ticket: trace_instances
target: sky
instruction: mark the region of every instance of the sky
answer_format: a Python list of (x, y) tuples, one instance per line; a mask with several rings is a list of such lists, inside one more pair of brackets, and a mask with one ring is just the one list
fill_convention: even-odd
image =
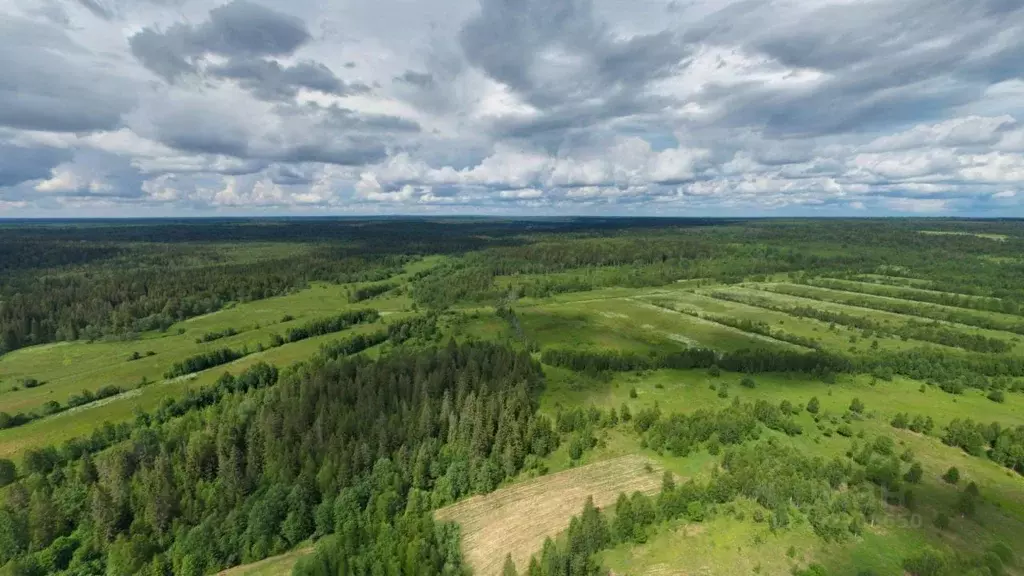
[(436, 214), (512, 215), (823, 216), (1024, 216), (1024, 3), (1020, 0), (219, 0), (0, 0), (0, 217)]

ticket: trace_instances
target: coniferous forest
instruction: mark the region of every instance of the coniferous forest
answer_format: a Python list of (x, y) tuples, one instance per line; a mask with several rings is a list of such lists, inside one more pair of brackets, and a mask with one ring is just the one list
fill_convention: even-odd
[(547, 576), (660, 573), (960, 576), (1015, 576), (1024, 566), (1024, 222), (991, 220), (439, 219), (322, 219), (0, 222), (0, 575), (125, 575), (283, 574), (310, 575), (488, 574)]

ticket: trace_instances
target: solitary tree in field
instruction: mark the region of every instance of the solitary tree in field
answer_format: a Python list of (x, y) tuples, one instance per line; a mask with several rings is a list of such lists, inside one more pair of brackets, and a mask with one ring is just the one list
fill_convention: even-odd
[(922, 467), (919, 463), (915, 462), (904, 476), (905, 480), (910, 483), (918, 483), (923, 475), (923, 471)]
[(942, 477), (944, 481), (950, 484), (957, 484), (959, 480), (960, 476), (959, 470), (955, 467), (950, 467), (947, 471)]
[(816, 396), (811, 398), (806, 407), (807, 411), (812, 414), (817, 414), (820, 409), (820, 404), (818, 399)]
[(956, 504), (956, 510), (963, 515), (969, 517), (973, 516), (981, 499), (980, 491), (975, 483), (971, 482), (961, 494)]
[(623, 403), (620, 408), (621, 421), (625, 422), (629, 422), (632, 418), (631, 413), (627, 404)]
[(503, 576), (517, 576), (517, 571), (514, 563), (512, 559), (510, 554), (507, 554), (505, 560), (502, 572)]
[(6, 486), (12, 483), (16, 478), (16, 471), (15, 464), (9, 459), (4, 458), (0, 460), (0, 487)]
[(851, 402), (849, 409), (850, 411), (859, 414), (864, 412), (865, 406), (863, 402), (858, 398), (854, 398)]

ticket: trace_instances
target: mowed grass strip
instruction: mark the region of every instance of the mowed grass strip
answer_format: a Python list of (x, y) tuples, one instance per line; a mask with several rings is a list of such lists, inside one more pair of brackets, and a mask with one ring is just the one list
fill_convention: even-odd
[[(1021, 318), (1014, 315), (983, 310), (971, 309), (868, 293), (828, 288), (803, 284), (781, 283), (745, 284), (743, 287), (772, 291), (778, 288), (795, 294), (799, 293), (802, 297), (843, 304), (881, 312), (928, 320), (934, 320), (982, 329), (997, 330), (993, 328), (984, 328), (984, 325), (971, 323), (970, 318), (980, 319), (984, 322), (990, 322), (1009, 334), (1014, 335), (1011, 328), (1020, 324)], [(888, 303), (893, 303), (916, 307), (912, 312), (910, 308), (905, 312), (891, 312), (884, 306)], [(955, 321), (945, 320), (951, 314), (957, 314), (962, 320)]]
[(488, 576), (501, 573), (505, 556), (510, 553), (517, 567), (524, 573), (532, 555), (540, 551), (546, 538), (556, 536), (567, 528), (572, 517), (579, 514), (588, 497), (592, 497), (596, 506), (605, 507), (613, 505), (620, 493), (630, 494), (636, 491), (652, 494), (660, 489), (662, 477), (660, 467), (642, 456), (631, 455), (583, 466), (510, 486), (486, 495), (476, 496), (436, 511), (435, 516), (438, 520), (458, 522), (461, 526), (464, 557), (476, 574)]
[[(722, 291), (762, 298), (790, 306), (797, 305), (861, 316), (880, 322), (890, 324), (893, 331), (910, 322), (925, 324), (935, 323), (966, 334), (973, 334), (1001, 340), (1012, 346), (1011, 352), (1020, 353), (1024, 347), (1021, 335), (1004, 330), (983, 328), (962, 322), (956, 322), (909, 312), (892, 312), (884, 309), (884, 304), (873, 304), (878, 300), (897, 302), (921, 307), (927, 314), (929, 309), (944, 309), (965, 311), (961, 309), (894, 298), (847, 292), (812, 286), (778, 283), (780, 284), (747, 285), (740, 287), (730, 287)], [(907, 339), (915, 346), (926, 345), (952, 349), (957, 348), (923, 340)], [(971, 310), (970, 314), (981, 316), (1006, 316), (995, 313)], [(936, 316), (941, 312), (937, 312), (931, 316)]]
[[(355, 304), (349, 303), (344, 286), (318, 284), (293, 294), (236, 305), (217, 312), (180, 322), (163, 333), (146, 333), (136, 340), (87, 342), (83, 341), (54, 343), (21, 349), (0, 357), (0, 411), (11, 414), (34, 411), (50, 399), (64, 405), (71, 395), (87, 390), (94, 392), (103, 386), (115, 385), (129, 390), (145, 378), (150, 382), (159, 381), (174, 363), (194, 355), (222, 348), (255, 350), (259, 344), (268, 346), (273, 334), (285, 334), (287, 330), (315, 319), (331, 316), (352, 309), (376, 308), (385, 314), (406, 309), (411, 302), (404, 296), (376, 299)], [(207, 333), (218, 332), (230, 328), (237, 330), (238, 334), (207, 342), (195, 342)], [(24, 378), (34, 378), (45, 383), (35, 388), (25, 388), (19, 385)], [(141, 359), (129, 360), (133, 353), (140, 353)], [(286, 315), (293, 319), (282, 321)]]
[[(227, 364), (215, 367), (189, 376), (156, 381), (148, 386), (27, 423), (22, 426), (0, 430), (0, 457), (18, 460), (27, 449), (60, 444), (72, 438), (87, 436), (104, 422), (118, 423), (130, 420), (139, 412), (147, 412), (158, 408), (165, 399), (181, 397), (187, 390), (214, 384), (226, 371), (236, 375), (257, 363), (262, 362), (275, 365), (280, 369), (299, 361), (307, 359), (317, 353), (322, 345), (338, 339), (385, 328), (385, 324), (375, 323), (356, 326), (344, 331), (315, 337), (254, 353)], [(405, 314), (395, 314), (387, 318), (400, 320)], [(372, 353), (374, 348), (362, 353)]]
[[(836, 350), (846, 350), (850, 348), (868, 350), (870, 342), (858, 339), (861, 331), (841, 326), (831, 326), (826, 322), (808, 318), (799, 317), (750, 304), (735, 302), (716, 298), (707, 294), (684, 291), (680, 291), (651, 298), (651, 302), (661, 306), (677, 306), (714, 317), (719, 316), (731, 317), (738, 320), (746, 320), (764, 323), (774, 330), (805, 338), (816, 340), (822, 348)], [(893, 338), (893, 345), (910, 346)], [(724, 290), (724, 285), (710, 290)], [(851, 342), (851, 336), (858, 337), (855, 342)]]
[[(609, 338), (621, 339), (626, 338), (639, 343), (646, 349), (677, 350), (681, 347), (697, 346), (729, 351), (747, 348), (770, 348), (803, 349), (794, 345), (660, 307), (632, 297), (554, 304), (532, 310), (574, 315), (584, 320), (588, 330), (563, 330), (553, 323), (548, 333), (561, 335), (555, 338), (545, 337), (543, 329), (537, 334), (531, 331), (532, 326), (524, 321), (525, 334), (543, 345), (584, 346), (592, 343), (602, 347), (620, 348), (603, 341)], [(636, 295), (650, 296), (651, 292), (644, 292)]]
[(977, 233), (962, 231), (948, 231), (926, 230), (920, 230), (919, 233), (924, 235), (947, 236), (969, 236), (996, 241), (1005, 241), (1010, 237), (1004, 234), (984, 233)]
[(218, 572), (218, 576), (286, 576), (292, 574), (292, 569), (299, 559), (313, 552), (314, 548), (309, 546), (249, 564), (239, 566)]
[(908, 286), (898, 286), (867, 281), (851, 280), (827, 277), (807, 279), (808, 285), (830, 288), (841, 289), (853, 292), (897, 298), (920, 302), (925, 302), (972, 310), (1013, 313), (1014, 308), (1007, 308), (1012, 305), (997, 297), (959, 293), (920, 287)]

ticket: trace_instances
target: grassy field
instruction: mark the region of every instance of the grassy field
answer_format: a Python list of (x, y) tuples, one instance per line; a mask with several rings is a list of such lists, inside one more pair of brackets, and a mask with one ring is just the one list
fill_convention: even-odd
[(253, 563), (239, 566), (219, 572), (217, 576), (285, 576), (291, 574), (293, 565), (301, 558), (311, 553), (314, 549), (310, 546), (299, 549)]
[[(642, 374), (620, 374), (606, 382), (581, 380), (581, 376), (555, 368), (547, 368), (549, 387), (541, 410), (553, 414), (559, 406), (593, 405), (606, 409), (627, 404), (633, 412), (657, 404), (665, 413), (690, 412), (703, 408), (723, 408), (736, 397), (744, 401), (766, 400), (775, 403), (786, 400), (798, 406), (818, 396), (824, 428), (835, 428), (830, 419), (844, 415), (853, 399), (858, 397), (867, 407), (864, 419), (852, 421), (855, 436), (825, 435), (806, 411), (795, 417), (805, 432), (793, 438), (772, 432), (768, 434), (809, 454), (825, 457), (843, 456), (854, 445), (884, 434), (897, 439), (897, 453), (910, 448), (925, 470), (925, 479), (916, 489), (921, 503), (913, 515), (890, 507), (883, 523), (866, 532), (864, 536), (841, 545), (824, 543), (804, 525), (772, 534), (765, 525), (752, 522), (749, 504), (724, 505), (712, 520), (698, 524), (676, 522), (661, 526), (643, 546), (619, 546), (602, 554), (602, 562), (618, 574), (790, 574), (791, 567), (817, 561), (830, 567), (829, 575), (857, 576), (851, 566), (871, 566), (880, 574), (899, 574), (901, 560), (919, 549), (923, 543), (946, 547), (952, 542), (965, 551), (982, 548), (998, 540), (1012, 545), (1024, 531), (1024, 479), (986, 459), (970, 456), (958, 448), (946, 446), (938, 438), (892, 428), (888, 421), (898, 412), (929, 414), (935, 419), (937, 431), (952, 419), (969, 417), (986, 422), (996, 420), (1007, 426), (1024, 424), (1024, 398), (1014, 394), (1005, 405), (993, 403), (976, 390), (955, 397), (931, 386), (920, 392), (920, 383), (902, 378), (873, 384), (869, 376), (842, 377), (834, 384), (784, 375), (757, 375), (755, 389), (738, 386), (741, 375), (725, 373), (715, 378), (700, 370), (681, 371), (665, 370)], [(601, 433), (599, 447), (584, 455), (583, 463), (628, 454), (640, 454), (679, 475), (707, 479), (718, 460), (703, 451), (681, 459), (642, 448), (631, 428), (621, 426)], [(955, 519), (952, 530), (944, 534), (930, 526), (937, 512), (950, 509), (958, 491), (939, 479), (951, 465), (959, 468), (966, 480), (978, 482), (987, 500), (975, 520)], [(568, 456), (561, 449), (549, 459), (553, 470), (568, 466)], [(728, 398), (720, 398), (711, 385), (728, 387)], [(791, 545), (800, 552), (793, 558), (785, 554)]]
[(940, 235), (963, 236), (969, 236), (991, 240), (998, 241), (1006, 241), (1009, 236), (1002, 234), (976, 233), (953, 231), (944, 231), (922, 230), (919, 233), (929, 235)]
[[(841, 375), (831, 385), (806, 375), (758, 374), (755, 388), (740, 387), (741, 374), (724, 373), (716, 377), (703, 370), (663, 370), (641, 373), (618, 373), (604, 379), (547, 366), (548, 385), (540, 409), (552, 417), (561, 408), (592, 405), (606, 410), (627, 404), (633, 412), (656, 405), (666, 414), (725, 408), (732, 400), (781, 402), (787, 400), (802, 410), (795, 418), (804, 433), (791, 437), (770, 431), (766, 434), (800, 449), (803, 453), (828, 458), (845, 456), (854, 447), (884, 435), (895, 439), (898, 453), (909, 449), (925, 471), (924, 479), (915, 488), (919, 503), (913, 512), (887, 506), (885, 519), (859, 537), (842, 543), (825, 543), (803, 522), (779, 533), (751, 520), (754, 503), (740, 501), (719, 507), (708, 521), (698, 524), (676, 521), (658, 526), (644, 545), (620, 545), (601, 554), (600, 561), (617, 574), (773, 574), (781, 576), (814, 562), (827, 566), (830, 574), (853, 576), (866, 567), (880, 574), (903, 574), (902, 560), (925, 546), (975, 552), (998, 542), (1016, 545), (1024, 531), (1024, 478), (996, 464), (940, 442), (943, 427), (956, 418), (999, 423), (1005, 427), (1024, 425), (1024, 396), (1009, 393), (1004, 404), (990, 401), (984, 391), (970, 389), (958, 396), (898, 375), (889, 382), (866, 375)], [(863, 316), (895, 328), (919, 317), (844, 304), (841, 291), (810, 287), (817, 299), (771, 292), (772, 283), (726, 286), (697, 283), (693, 286), (634, 290), (604, 290), (523, 301), (518, 309), (526, 333), (544, 346), (607, 347), (643, 352), (679, 345), (703, 345), (721, 350), (778, 345), (755, 335), (693, 317), (699, 315), (759, 321), (785, 332), (816, 340), (823, 349), (867, 353), (875, 339), (879, 349), (892, 350), (942, 345), (893, 337), (862, 338), (864, 331), (711, 297), (716, 290), (762, 297), (781, 304), (809, 306)], [(638, 455), (679, 476), (706, 480), (715, 470), (717, 458), (702, 451), (681, 459), (645, 448), (628, 425), (597, 430), (598, 445), (574, 464), (563, 445), (545, 461), (552, 471), (574, 471), (573, 465), (592, 465)], [(938, 512), (951, 510), (959, 491), (939, 478), (951, 466), (957, 466), (966, 482), (977, 482), (986, 500), (975, 519), (954, 518), (951, 529), (943, 532), (931, 525)], [(931, 417), (936, 425), (931, 436), (893, 428), (889, 421), (900, 412)], [(852, 437), (834, 433), (855, 397), (868, 406), (862, 418), (851, 420)], [(1020, 338), (1013, 333), (944, 322), (957, 330), (1004, 339), (1020, 350)], [(814, 396), (821, 404), (819, 423), (801, 408)], [(488, 555), (491, 572), (497, 571), (503, 554), (500, 550)], [(972, 314), (1009, 321), (1013, 316), (971, 309)], [(472, 518), (472, 526), (487, 525), (487, 519)], [(950, 307), (912, 302), (920, 306), (942, 309)], [(494, 508), (493, 517), (502, 517), (505, 509)], [(664, 307), (685, 310), (688, 314), (674, 313)]]
[[(1004, 341), (1016, 352), (1024, 352), (1024, 337), (1011, 331), (982, 328), (967, 324), (935, 319), (931, 317), (887, 311), (869, 306), (871, 300), (887, 300), (897, 302), (908, 302), (894, 298), (852, 293), (810, 286), (781, 283), (768, 284), (752, 284), (725, 288), (720, 291), (743, 296), (751, 296), (784, 306), (808, 306), (821, 310), (837, 312), (869, 319), (876, 323), (886, 325), (888, 329), (895, 330), (911, 322), (924, 323), (936, 323), (962, 333), (979, 335)], [(881, 346), (884, 342), (886, 350), (922, 346), (945, 347), (940, 344), (910, 339), (905, 341), (900, 338), (880, 338), (876, 333), (871, 339), (878, 339)], [(969, 310), (970, 315), (992, 319), (994, 323), (1009, 326), (1017, 324), (1013, 316), (985, 311)], [(963, 310), (932, 304), (913, 302), (915, 306), (941, 313), (945, 310)], [(861, 334), (862, 330), (854, 328), (852, 333)], [(870, 302), (864, 303), (864, 298)]]
[[(258, 344), (268, 345), (272, 334), (279, 334), (313, 319), (337, 314), (346, 310), (372, 308), (380, 310), (384, 323), (406, 315), (411, 303), (405, 294), (391, 294), (364, 302), (350, 303), (347, 292), (360, 284), (342, 285), (316, 284), (293, 294), (230, 306), (220, 311), (180, 322), (164, 332), (147, 333), (132, 341), (65, 342), (26, 348), (0, 357), (0, 412), (32, 411), (51, 399), (65, 404), (69, 396), (85, 390), (94, 391), (106, 385), (118, 385), (127, 392), (34, 420), (21, 426), (0, 430), (0, 457), (18, 459), (25, 449), (61, 443), (71, 438), (88, 435), (101, 422), (119, 422), (131, 419), (137, 412), (155, 409), (167, 398), (178, 397), (189, 389), (211, 384), (225, 372), (239, 373), (257, 362), (268, 362), (282, 367), (310, 357), (324, 344), (344, 335), (379, 329), (379, 325), (356, 326), (342, 334), (328, 334), (256, 352)], [(176, 362), (199, 353), (225, 347), (235, 349), (248, 348), (252, 353), (233, 362), (184, 377), (164, 379), (164, 373)], [(235, 329), (238, 334), (207, 342), (195, 342), (205, 334), (229, 329)], [(399, 279), (436, 263), (439, 258), (429, 258), (412, 263)], [(35, 378), (44, 384), (33, 389), (14, 385), (25, 378)], [(135, 350), (143, 357), (137, 360), (128, 360)]]
[(610, 293), (602, 290), (600, 294), (586, 293), (589, 297), (568, 298), (564, 296), (551, 302), (521, 306), (518, 313), (526, 336), (542, 346), (585, 347), (634, 351), (671, 350), (689, 346), (700, 346), (723, 350), (759, 347), (800, 348), (787, 343), (653, 305), (646, 299), (658, 297), (670, 292), (664, 289)]
[[(861, 330), (838, 325), (832, 326), (828, 323), (813, 319), (798, 317), (760, 307), (715, 298), (706, 294), (681, 291), (654, 297), (651, 301), (659, 301), (664, 305), (691, 309), (703, 313), (766, 323), (774, 329), (817, 341), (821, 346), (831, 349), (857, 351), (863, 352), (870, 348), (871, 341), (860, 338)], [(916, 346), (918, 342), (906, 342), (896, 338), (883, 338), (884, 344), (891, 349), (900, 349)]]
[[(350, 304), (348, 292), (369, 283), (354, 283), (345, 285), (316, 284), (289, 295), (230, 305), (217, 312), (189, 319), (171, 326), (167, 331), (143, 333), (133, 340), (63, 342), (24, 348), (0, 357), (0, 412), (32, 411), (51, 399), (64, 404), (70, 395), (111, 385), (132, 388), (144, 378), (151, 382), (161, 380), (165, 371), (178, 361), (203, 352), (224, 348), (255, 350), (258, 344), (268, 345), (272, 334), (282, 334), (290, 328), (320, 317), (330, 316), (346, 310), (375, 307), (384, 315), (409, 309), (412, 301), (404, 294), (390, 293), (383, 297)], [(398, 282), (441, 261), (441, 257), (429, 257), (410, 263), (404, 272), (391, 280)], [(196, 342), (206, 334), (219, 332), (231, 328), (238, 334), (206, 342)], [(28, 389), (19, 384), (29, 377), (44, 383), (40, 386)], [(138, 352), (141, 358), (130, 361), (133, 352)]]
[(531, 555), (539, 551), (546, 537), (555, 537), (568, 526), (571, 517), (579, 513), (588, 497), (593, 497), (596, 507), (612, 505), (620, 493), (639, 491), (654, 494), (660, 487), (661, 473), (649, 460), (636, 456), (624, 456), (518, 483), (486, 495), (473, 497), (437, 511), (434, 516), (440, 520), (459, 522), (462, 528), (463, 554), (476, 574), (487, 576), (500, 573), (506, 554), (510, 554), (520, 571), (525, 571)]
[(983, 307), (1000, 310), (1005, 303), (1002, 299), (994, 297), (965, 294), (944, 291), (928, 288), (909, 286), (896, 286), (856, 280), (848, 280), (824, 277), (819, 279), (809, 279), (808, 283), (825, 287), (835, 286), (840, 289), (862, 293), (873, 294), (917, 301), (931, 301), (942, 302), (947, 299), (954, 303), (954, 306), (972, 309)]
[[(130, 341), (65, 342), (22, 349), (0, 358), (0, 410), (10, 413), (33, 410), (49, 399), (64, 403), (70, 395), (86, 390), (93, 391), (105, 385), (134, 386), (144, 378), (153, 381), (162, 379), (164, 372), (176, 362), (193, 355), (222, 348), (254, 350), (258, 344), (268, 345), (272, 334), (280, 334), (313, 318), (326, 316), (357, 307), (369, 307), (377, 303), (349, 304), (342, 287), (316, 285), (291, 295), (236, 305), (215, 313), (193, 318), (172, 326), (166, 331), (143, 334), (139, 339)], [(228, 329), (235, 329), (238, 334), (207, 342), (197, 342), (203, 335)], [(11, 389), (23, 378), (34, 378), (45, 383), (40, 387)], [(401, 309), (406, 302), (397, 300), (386, 302), (386, 309)], [(143, 356), (135, 361), (129, 359), (134, 351)], [(294, 318), (283, 322), (286, 315)]]
[[(702, 370), (666, 370), (595, 375), (546, 366), (547, 386), (540, 400), (540, 412), (552, 417), (564, 408), (596, 406), (605, 411), (627, 405), (633, 413), (656, 405), (666, 415), (727, 407), (733, 400), (787, 402), (801, 409), (793, 418), (803, 431), (794, 437), (765, 429), (764, 434), (812, 456), (844, 458), (857, 447), (882, 435), (895, 439), (898, 454), (909, 449), (925, 471), (914, 512), (888, 506), (885, 519), (856, 538), (829, 544), (815, 535), (805, 518), (780, 532), (752, 519), (759, 505), (742, 499), (712, 508), (705, 522), (670, 521), (653, 528), (645, 544), (617, 546), (601, 553), (599, 561), (617, 574), (785, 575), (814, 561), (828, 567), (830, 575), (851, 576), (868, 567), (880, 575), (902, 574), (902, 560), (926, 545), (972, 552), (1002, 541), (1024, 554), (1024, 478), (984, 458), (975, 457), (940, 442), (942, 428), (956, 418), (999, 423), (1005, 427), (1024, 425), (1024, 394), (1008, 393), (1001, 404), (986, 398), (987, 391), (969, 389), (957, 396), (903, 376), (884, 381), (867, 375), (841, 374), (829, 383), (805, 374), (756, 374), (754, 388), (740, 385), (743, 374)], [(963, 350), (912, 339), (866, 333), (861, 329), (797, 316), (764, 306), (806, 306), (865, 318), (891, 329), (951, 311), (965, 312), (1008, 327), (1022, 320), (1014, 315), (915, 301), (940, 294), (930, 281), (864, 274), (864, 282), (843, 281), (844, 290), (790, 283), (783, 273), (764, 281), (725, 285), (701, 278), (652, 288), (606, 288), (515, 300), (515, 323), (495, 315), (493, 305), (478, 300), (455, 306), (465, 317), (444, 327), (456, 339), (510, 340), (539, 347), (661, 353), (699, 346), (727, 352), (753, 347), (807, 352), (803, 342), (831, 352), (866, 354), (927, 346), (960, 354)], [(213, 383), (224, 372), (237, 373), (260, 361), (283, 367), (311, 357), (325, 342), (379, 327), (414, 312), (405, 285), (371, 300), (350, 304), (348, 293), (361, 285), (315, 285), (285, 296), (236, 305), (174, 325), (167, 332), (142, 334), (135, 340), (60, 343), (17, 350), (0, 358), (0, 412), (34, 411), (51, 399), (65, 404), (70, 395), (114, 384), (129, 391), (0, 432), (0, 456), (18, 460), (25, 450), (89, 434), (100, 423), (125, 421), (191, 389)], [(550, 473), (538, 478), (527, 473), (493, 493), (472, 497), (437, 511), (436, 518), (461, 524), (465, 559), (478, 575), (498, 574), (508, 553), (522, 573), (546, 537), (558, 536), (591, 495), (599, 507), (610, 506), (621, 492), (657, 492), (665, 469), (678, 477), (706, 481), (715, 473), (721, 457), (699, 450), (683, 458), (649, 449), (629, 423), (596, 430), (597, 445), (573, 461), (566, 441), (543, 461)], [(271, 348), (196, 374), (167, 380), (162, 375), (173, 363), (198, 353), (225, 347), (252, 350), (294, 325), (347, 310), (372, 307), (382, 311), (381, 322)], [(941, 532), (931, 524), (939, 512), (951, 510), (959, 490), (939, 478), (951, 465), (960, 468), (964, 484), (977, 481), (985, 500), (975, 519), (955, 517), (949, 530)], [(286, 574), (309, 547), (220, 573), (233, 576)], [(1014, 346), (1010, 354), (1024, 354), (1024, 339), (1014, 333), (940, 321), (951, 329), (1003, 340)], [(893, 428), (889, 422), (898, 412), (932, 417), (936, 427), (930, 436)], [(545, 280), (542, 275), (496, 277), (495, 286), (525, 286)], [(390, 281), (402, 284), (409, 276), (439, 263), (441, 258), (424, 258)], [(888, 301), (918, 306), (922, 315), (875, 309)], [(552, 276), (605, 281), (615, 269)], [(758, 322), (775, 336), (727, 325), (725, 320)], [(231, 328), (239, 333), (209, 342), (197, 342), (203, 335)], [(862, 417), (850, 418), (848, 409), (855, 398), (867, 406)], [(820, 401), (819, 418), (802, 409), (813, 397)], [(751, 299), (742, 304), (714, 295), (721, 292)], [(28, 377), (44, 382), (33, 389), (18, 384)], [(836, 433), (847, 419), (853, 434)]]
[(315, 337), (248, 355), (228, 364), (211, 368), (193, 375), (166, 380), (162, 379), (144, 387), (30, 422), (18, 427), (0, 430), (0, 457), (19, 459), (24, 450), (52, 444), (58, 445), (71, 438), (89, 435), (100, 423), (107, 422), (116, 423), (132, 419), (137, 412), (155, 409), (167, 398), (177, 398), (187, 390), (212, 384), (225, 372), (236, 374), (259, 362), (265, 362), (282, 367), (308, 358), (317, 352), (322, 344), (353, 334), (379, 329), (380, 324), (357, 326), (343, 332)]
[[(809, 298), (823, 303), (851, 306), (867, 314), (880, 313), (882, 318), (887, 314), (894, 314), (898, 317), (932, 321), (938, 318), (940, 323), (949, 313), (961, 313), (980, 318), (1002, 328), (1015, 326), (1021, 323), (1020, 317), (1004, 313), (962, 308), (918, 301), (910, 301), (895, 297), (854, 292), (804, 285), (778, 283), (774, 284), (751, 284), (744, 287), (758, 289), (762, 291), (770, 291), (777, 287), (781, 287), (793, 293), (783, 296)], [(884, 307), (886, 303), (901, 303), (915, 306), (918, 310), (913, 313), (901, 313), (887, 312)], [(995, 330), (994, 332), (1011, 338), (1020, 336), (1009, 331)], [(958, 324), (966, 329), (985, 330), (966, 323)]]

